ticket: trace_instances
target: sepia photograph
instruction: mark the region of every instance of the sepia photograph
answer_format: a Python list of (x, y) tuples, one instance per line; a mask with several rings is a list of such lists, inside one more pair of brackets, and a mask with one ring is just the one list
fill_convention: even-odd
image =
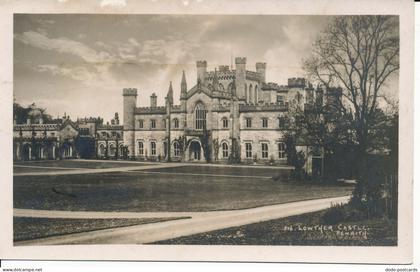
[(16, 14), (14, 18), (13, 191), (14, 198), (13, 237), (15, 245), (118, 244), (277, 245), (397, 246), (397, 231), (398, 189), (398, 122), (399, 16), (329, 16), (117, 15), (66, 15)]
[(412, 262), (413, 141), (412, 129), (413, 61), (410, 5), (404, 0), (398, 5), (388, 0), (374, 11), (371, 4), (359, 7), (345, 3), (327, 8), (323, 0), (304, 6), (287, 1), (243, 4), (236, 2), (222, 6), (223, 1), (187, 0), (166, 6), (163, 1), (146, 0), (137, 5), (127, 1), (88, 1), (85, 7), (66, 0), (32, 7), (16, 4), (0, 23), (1, 34), (7, 41), (0, 81), (6, 91), (0, 107), (5, 130), (0, 131), (1, 148), (6, 156), (0, 156), (0, 171), (5, 178), (0, 199), (4, 230), (0, 235), (0, 255), (11, 259), (202, 262), (407, 263)]

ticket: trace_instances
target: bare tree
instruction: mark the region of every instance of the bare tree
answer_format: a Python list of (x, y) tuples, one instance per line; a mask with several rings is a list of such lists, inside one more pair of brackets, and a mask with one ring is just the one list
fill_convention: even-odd
[(351, 123), (350, 130), (355, 135), (356, 153), (354, 169), (356, 169), (359, 180), (353, 193), (352, 203), (357, 206), (366, 208), (369, 216), (371, 209), (375, 210), (381, 196), (381, 179), (384, 169), (379, 170), (375, 167), (367, 166), (371, 163), (367, 156), (368, 150), (384, 140), (387, 128), (382, 127), (388, 120), (379, 104), (380, 99), (387, 103), (387, 98), (383, 88), (390, 80), (391, 76), (399, 70), (399, 29), (398, 16), (342, 16), (333, 19), (314, 44), (312, 56), (304, 62), (304, 68), (312, 80), (328, 88), (338, 86), (343, 89), (342, 95), (344, 99), (339, 102), (338, 110), (346, 116), (350, 116)]
[(398, 17), (394, 16), (343, 16), (335, 18), (322, 33), (313, 46), (313, 53), (311, 57), (304, 61), (304, 68), (312, 80), (322, 84), (327, 88), (338, 85), (343, 88), (343, 100), (340, 106), (342, 112), (351, 115), (354, 123), (353, 127), (360, 151), (365, 153), (375, 139), (371, 129), (375, 122), (380, 98), (385, 98), (383, 91), (384, 87), (391, 76), (399, 70), (399, 50)]

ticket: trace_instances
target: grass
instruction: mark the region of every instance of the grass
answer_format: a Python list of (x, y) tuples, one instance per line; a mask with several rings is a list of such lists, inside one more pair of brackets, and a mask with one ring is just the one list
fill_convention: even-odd
[(289, 176), (290, 170), (282, 170), (267, 168), (262, 168), (228, 167), (210, 166), (198, 165), (195, 166), (186, 166), (171, 168), (163, 168), (159, 169), (147, 170), (148, 172), (167, 173), (169, 174), (174, 173), (180, 173), (203, 174), (230, 175), (235, 175), (247, 177), (250, 177), (254, 176), (259, 177), (266, 177), (270, 178), (281, 173), (285, 180)]
[(129, 226), (152, 223), (173, 220), (180, 219), (182, 218), (156, 218), (134, 219), (82, 219), (42, 218), (14, 217), (13, 220), (14, 229), (13, 236), (14, 242), (19, 241), (35, 239), (67, 234), (79, 233), (83, 232)]
[[(14, 208), (61, 210), (99, 211), (134, 211), (138, 212), (153, 211), (205, 211), (249, 208), (266, 205), (318, 198), (341, 196), (351, 194), (352, 187), (326, 185), (314, 185), (280, 182), (269, 179), (246, 177), (237, 178), (227, 177), (178, 175), (162, 174), (148, 174), (140, 172), (118, 172), (114, 173), (101, 173), (77, 175), (43, 176), (14, 176)], [(176, 168), (178, 172), (183, 170), (187, 174), (193, 171), (195, 166), (182, 169)], [(259, 173), (263, 175), (272, 175), (270, 168), (266, 173)], [(242, 169), (235, 169), (237, 174), (241, 174)], [(220, 174), (221, 169), (217, 168), (214, 173)]]
[[(237, 227), (236, 227), (168, 240), (155, 243), (156, 244), (177, 244), (200, 245), (299, 245), (303, 246), (307, 245), (318, 246), (397, 246), (397, 221), (383, 218), (378, 218), (343, 222), (333, 225), (325, 225), (320, 221), (325, 211), (316, 212), (274, 220)], [(357, 231), (351, 235), (351, 231), (345, 232), (340, 232), (339, 228), (343, 229), (344, 226), (357, 226), (360, 228), (364, 228), (368, 231), (358, 233)], [(304, 227), (324, 226), (332, 229), (326, 229), (321, 232), (320, 229), (308, 230)]]
[[(89, 161), (77, 160), (79, 161), (71, 160), (58, 160), (56, 161), (41, 161), (19, 162), (14, 162), (14, 165), (35, 166), (49, 167), (72, 168), (98, 169), (119, 167), (136, 166), (145, 165), (147, 164), (139, 162), (133, 163), (122, 162), (104, 161)], [(66, 170), (64, 169), (60, 169), (50, 168), (52, 169), (44, 168), (34, 168), (18, 167), (14, 167), (14, 173), (28, 172), (37, 171), (35, 172), (44, 171), (55, 171)], [(29, 168), (32, 171), (28, 171)]]

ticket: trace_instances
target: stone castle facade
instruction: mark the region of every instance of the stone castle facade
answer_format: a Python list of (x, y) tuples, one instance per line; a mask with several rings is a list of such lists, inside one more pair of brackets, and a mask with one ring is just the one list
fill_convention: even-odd
[(123, 90), (124, 126), (124, 143), (128, 148), (128, 154), (131, 158), (153, 160), (164, 159), (174, 161), (192, 161), (273, 162), (279, 164), (285, 164), (287, 160), (286, 156), (284, 138), (287, 128), (286, 123), (289, 107), (293, 105), (303, 107), (308, 104), (313, 104), (319, 94), (304, 78), (291, 78), (285, 86), (266, 82), (266, 63), (256, 63), (254, 72), (247, 70), (246, 58), (235, 58), (235, 69), (231, 69), (227, 66), (220, 66), (213, 71), (208, 71), (206, 61), (197, 61), (197, 83), (189, 89), (187, 86), (185, 73), (183, 72), (180, 85), (180, 105), (174, 105), (173, 90), (172, 82), (170, 83), (164, 106), (158, 106), (156, 94), (151, 94), (149, 107), (137, 107), (136, 103), (138, 94), (137, 89), (127, 88)]

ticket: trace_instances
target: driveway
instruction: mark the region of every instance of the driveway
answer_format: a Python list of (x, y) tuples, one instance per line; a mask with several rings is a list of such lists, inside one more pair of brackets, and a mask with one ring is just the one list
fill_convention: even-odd
[(82, 212), (14, 209), (14, 216), (38, 217), (61, 218), (157, 218), (187, 216), (192, 218), (125, 227), (58, 236), (18, 242), (15, 243), (16, 246), (23, 245), (48, 245), (71, 244), (144, 244), (149, 243), (216, 230), (244, 225), (312, 212), (322, 210), (331, 207), (332, 204), (340, 204), (349, 202), (350, 196), (339, 197), (300, 201), (239, 210), (201, 212), (144, 212), (140, 213), (112, 212)]

